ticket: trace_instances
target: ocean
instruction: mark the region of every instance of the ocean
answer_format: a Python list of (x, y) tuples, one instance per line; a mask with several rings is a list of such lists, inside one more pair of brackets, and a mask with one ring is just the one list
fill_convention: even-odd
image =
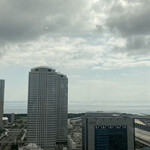
[[(118, 112), (127, 113), (138, 114), (142, 114), (142, 115), (146, 114), (150, 114), (150, 102), (142, 102), (144, 101), (138, 102), (126, 102), (112, 101), (114, 102), (108, 101), (94, 101), (88, 102), (82, 101), (78, 101), (72, 102), (71, 100), (68, 105), (68, 112), (71, 113), (81, 113), (89, 111), (101, 111)], [(4, 113), (14, 113), (18, 114), (23, 113), (27, 113), (27, 101), (5, 101), (4, 104)]]

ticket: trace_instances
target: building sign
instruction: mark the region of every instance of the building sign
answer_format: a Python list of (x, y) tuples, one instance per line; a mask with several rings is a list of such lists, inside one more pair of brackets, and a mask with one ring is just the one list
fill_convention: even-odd
[(115, 129), (119, 128), (117, 129), (123, 128), (127, 128), (127, 126), (125, 125), (98, 125), (100, 126), (95, 126), (95, 129), (101, 129), (110, 128), (108, 129), (117, 128)]

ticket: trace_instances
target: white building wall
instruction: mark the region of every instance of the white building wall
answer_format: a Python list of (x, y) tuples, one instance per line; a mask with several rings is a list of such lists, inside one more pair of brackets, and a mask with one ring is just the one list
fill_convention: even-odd
[(68, 148), (71, 149), (76, 149), (76, 144), (73, 140), (69, 134), (68, 137)]

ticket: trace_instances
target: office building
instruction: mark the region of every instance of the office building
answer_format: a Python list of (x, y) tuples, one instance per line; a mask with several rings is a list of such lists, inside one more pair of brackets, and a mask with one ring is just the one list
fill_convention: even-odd
[(68, 97), (67, 99), (68, 95), (68, 80), (66, 76), (67, 75), (65, 75), (58, 73), (57, 78), (58, 85), (57, 96), (57, 129), (56, 142), (59, 143), (66, 143), (67, 141), (67, 126), (68, 110)]
[(67, 77), (64, 75), (57, 73), (54, 69), (47, 67), (38, 67), (31, 69), (31, 70), (29, 74), (29, 81), (28, 102), (28, 112), (27, 133), (27, 139), (28, 143), (35, 143), (45, 149), (53, 149), (56, 145), (57, 139), (62, 141), (66, 141), (64, 140), (67, 139), (67, 109), (68, 101), (67, 103), (68, 93), (68, 84)]
[(15, 120), (15, 114), (13, 113), (12, 112), (11, 117), (10, 123), (12, 124)]
[(3, 127), (7, 126), (8, 124), (8, 118), (6, 117), (2, 117), (2, 123)]
[(116, 114), (110, 113), (103, 115), (103, 113), (99, 113), (99, 117), (97, 114), (97, 113), (90, 113), (86, 114), (82, 121), (82, 150), (134, 150), (134, 141), (135, 137), (134, 130), (134, 119), (126, 115)]
[(4, 80), (0, 80), (0, 128), (4, 127), (3, 126), (2, 120), (3, 114), (4, 98), (4, 94), (5, 82)]

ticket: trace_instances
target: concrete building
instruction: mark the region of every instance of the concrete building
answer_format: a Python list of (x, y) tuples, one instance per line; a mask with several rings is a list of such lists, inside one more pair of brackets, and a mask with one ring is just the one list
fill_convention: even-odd
[(57, 77), (58, 82), (57, 99), (57, 129), (56, 142), (59, 143), (66, 143), (67, 141), (67, 126), (68, 110), (68, 80), (66, 76), (67, 75), (65, 75), (58, 73), (58, 77)]
[(3, 126), (2, 120), (3, 114), (4, 98), (4, 94), (5, 82), (4, 80), (0, 80), (0, 128), (4, 127)]
[(68, 148), (71, 149), (76, 149), (76, 144), (74, 140), (72, 139), (71, 135), (68, 135)]
[(56, 144), (56, 139), (60, 140), (61, 141), (65, 141), (67, 138), (67, 123), (68, 97), (68, 81), (66, 76), (58, 73), (54, 69), (47, 67), (37, 67), (30, 70), (32, 71), (29, 74), (29, 81), (28, 102), (28, 112), (27, 133), (27, 139), (28, 143), (35, 143), (45, 149), (51, 149), (55, 148)]
[(15, 114), (13, 113), (11, 113), (11, 118), (10, 123), (12, 124), (14, 122), (15, 118)]
[(68, 149), (71, 150), (81, 150), (82, 148), (82, 118), (80, 117), (75, 117), (77, 118), (72, 118), (68, 119), (68, 141), (67, 139)]
[(134, 127), (134, 119), (127, 116), (128, 115), (122, 116), (124, 115), (118, 114), (108, 113), (108, 116), (106, 112), (105, 115), (102, 113), (98, 115), (97, 113), (89, 114), (89, 112), (87, 116), (86, 114), (84, 118), (83, 116), (82, 125), (82, 150), (128, 150), (134, 150), (134, 142), (135, 138)]
[(8, 118), (6, 117), (2, 117), (3, 127), (7, 126), (8, 124)]
[(28, 145), (23, 147), (23, 150), (44, 150), (39, 146), (38, 146), (34, 143), (29, 143)]
[(82, 139), (80, 134), (82, 133), (77, 132), (75, 133), (70, 134), (72, 135), (68, 135), (68, 142), (67, 140), (68, 144), (67, 142), (69, 150), (81, 150), (82, 148)]

